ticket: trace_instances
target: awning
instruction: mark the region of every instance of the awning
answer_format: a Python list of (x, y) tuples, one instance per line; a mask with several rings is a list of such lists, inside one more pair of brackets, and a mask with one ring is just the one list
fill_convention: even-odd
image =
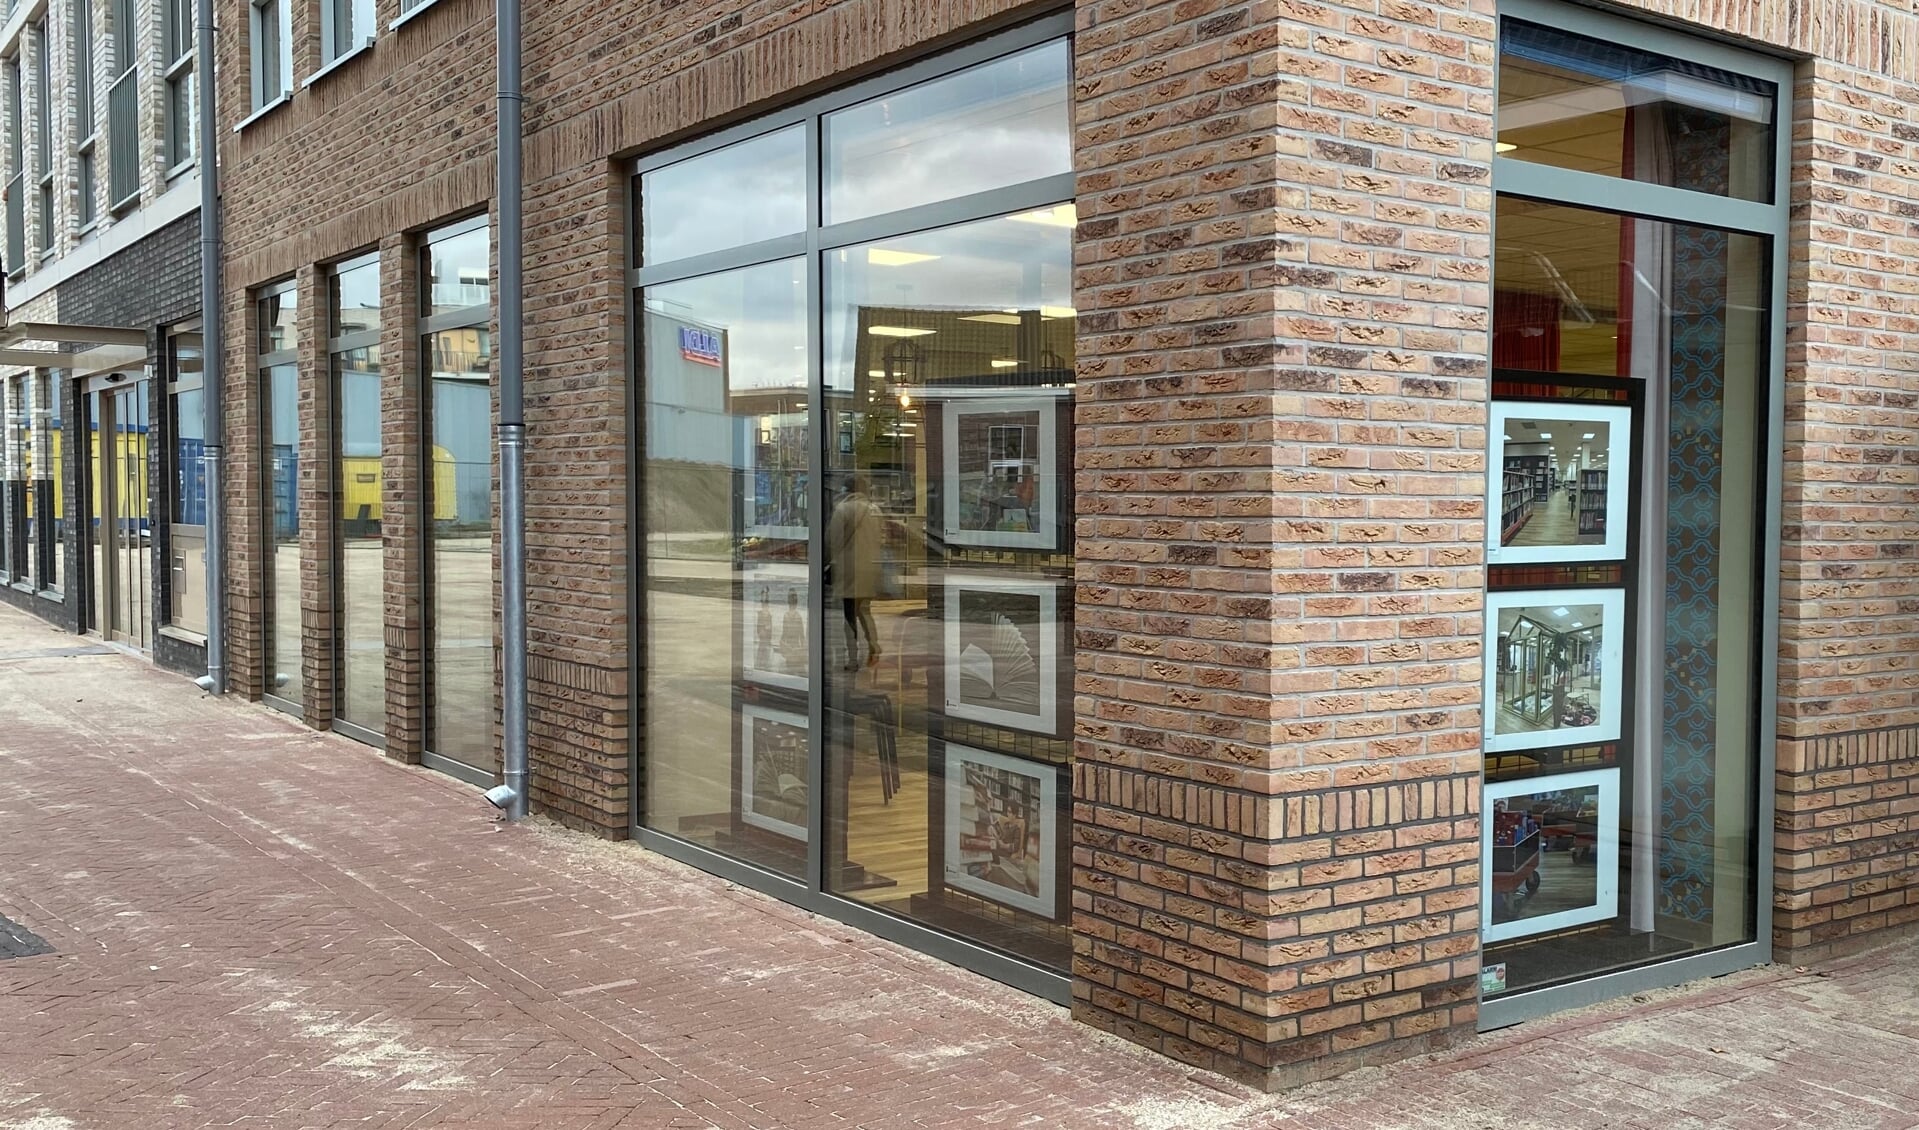
[[(0, 329), (0, 365), (65, 370), (70, 376), (81, 377), (109, 371), (142, 366), (146, 363), (148, 338), (144, 329), (33, 321), (10, 321)], [(58, 345), (81, 346), (77, 349), (37, 348)]]

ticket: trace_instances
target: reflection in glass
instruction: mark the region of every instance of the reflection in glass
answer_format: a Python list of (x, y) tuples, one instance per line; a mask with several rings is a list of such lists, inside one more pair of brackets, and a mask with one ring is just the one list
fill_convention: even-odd
[(1075, 313), (1072, 307), (1072, 208), (1045, 211), (1065, 222), (1039, 222), (1030, 214), (975, 222), (827, 253), (825, 282), (825, 382), (830, 430), (822, 437), (828, 475), (827, 764), (834, 791), (828, 799), (827, 889), (1058, 968), (1068, 962), (1067, 889), (1072, 575), (1067, 478), (1071, 464)]
[(289, 363), (268, 367), (262, 378), (268, 436), (265, 458), (269, 506), (266, 630), (270, 663), (267, 693), (295, 704), (303, 702), (300, 515), (298, 505), (301, 461), (296, 364)]
[(341, 269), (331, 276), (333, 311), (332, 332), (336, 337), (366, 331), (377, 331), (381, 328), (380, 265), (376, 256), (358, 265)]
[(750, 244), (803, 231), (806, 226), (804, 129), (793, 126), (650, 171), (641, 177), (641, 242), (643, 263), (655, 264)]
[(498, 766), (493, 735), (493, 680), (495, 665), (491, 520), (492, 506), (490, 336), (484, 325), (444, 331), (427, 336), (425, 354), (431, 369), (429, 413), (431, 436), (428, 482), (431, 508), (430, 667), (429, 751), (490, 772)]
[(483, 225), (470, 231), (429, 240), (426, 251), (425, 315), (430, 316), (472, 307), (487, 307), (490, 301), (491, 232)]
[[(1765, 306), (1769, 263), (1763, 238), (1503, 196), (1496, 204), (1494, 365), (1498, 368), (1656, 380), (1672, 366), (1674, 346), (1687, 334), (1702, 334), (1700, 315), (1726, 315), (1724, 348), (1743, 366), (1761, 361), (1766, 324), (1757, 314)], [(1727, 273), (1711, 272), (1712, 294), (1703, 298), (1689, 269), (1694, 250), (1707, 250), (1723, 264)]]
[[(206, 633), (206, 551), (205, 534), (207, 486), (202, 455), (204, 447), (203, 393), (198, 387), (173, 394), (174, 477), (169, 532), (172, 558), (170, 623), (189, 631)], [(197, 371), (197, 356), (191, 359)]]
[(65, 433), (63, 403), (66, 390), (57, 374), (50, 374), (48, 378), (50, 395), (48, 460), (49, 464), (46, 509), (52, 531), (52, 543), (50, 548), (48, 589), (64, 592), (68, 523), (64, 508), (67, 488), (64, 476), (67, 438)]
[(651, 826), (790, 876), (805, 876), (809, 798), (813, 795), (806, 714), (810, 648), (807, 600), (809, 449), (806, 270), (797, 258), (644, 289), (641, 306), (645, 373), (646, 635), (648, 681), (645, 742), (646, 822)]
[(381, 524), (383, 495), (381, 372), (378, 347), (368, 347), (335, 354), (337, 453), (334, 478), (338, 501), (339, 679), (338, 718), (377, 734), (384, 730), (385, 654)]
[(262, 297), (259, 303), (259, 353), (266, 354), (295, 349), (299, 346), (297, 289), (290, 287)]
[(1772, 140), (1777, 91), (1769, 82), (1517, 20), (1502, 20), (1497, 150), (1503, 156), (1557, 167), (1763, 202), (1772, 200)]
[(1070, 105), (1071, 60), (1066, 41), (1051, 42), (829, 114), (824, 119), (825, 223), (839, 223), (1072, 171)]

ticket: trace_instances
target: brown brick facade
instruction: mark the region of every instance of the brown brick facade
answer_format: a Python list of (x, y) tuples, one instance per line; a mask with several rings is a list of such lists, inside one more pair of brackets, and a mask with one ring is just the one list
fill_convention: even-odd
[[(1074, 1013), (1084, 1020), (1199, 1065), (1274, 1086), (1420, 1050), (1471, 1034), (1478, 1016), (1480, 755), (1496, 5), (1492, 0), (1086, 0), (1075, 12), (1078, 597), (1073, 855)], [(1750, 5), (1644, 0), (1624, 8), (1817, 58), (1802, 64), (1790, 108), (1795, 147), (1780, 641), (1775, 944), (1803, 955), (1919, 919), (1918, 459), (1919, 376), (1904, 359), (1919, 342), (1919, 130), (1918, 17), (1863, 0)], [(527, 10), (526, 232), (530, 736), (534, 808), (606, 836), (625, 836), (635, 801), (634, 519), (628, 262), (630, 158), (1050, 11), (997, 0), (852, 0), (814, 5), (553, 0)], [(220, 2), (229, 389), (231, 680), (241, 694), (269, 692), (262, 623), (267, 513), (252, 287), (299, 277), (306, 722), (326, 727), (336, 684), (326, 264), (377, 248), (382, 256), (387, 753), (417, 762), (426, 742), (425, 562), (417, 233), (488, 206), (492, 193), (492, 8), (482, 0), (442, 0), (392, 33), (399, 0), (381, 0), (377, 45), (246, 127), (246, 4)], [(297, 0), (299, 79), (318, 68), (317, 0)]]

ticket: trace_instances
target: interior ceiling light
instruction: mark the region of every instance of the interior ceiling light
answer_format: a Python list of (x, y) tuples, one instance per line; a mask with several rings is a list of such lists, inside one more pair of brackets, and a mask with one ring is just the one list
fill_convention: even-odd
[(1066, 228), (1072, 228), (1077, 224), (1076, 207), (1074, 203), (1063, 203), (1052, 207), (1016, 214), (1008, 218), (1014, 221)]
[(1538, 433), (1540, 439), (1549, 439), (1553, 438), (1550, 432), (1542, 431)]
[(867, 252), (867, 261), (870, 265), (881, 266), (903, 266), (940, 259), (937, 255), (899, 251), (881, 248), (869, 248)]
[(1565, 607), (1561, 607), (1554, 610), (1553, 615), (1562, 618), (1566, 617), (1569, 613), (1569, 609)]
[(1015, 368), (1019, 366), (1019, 361), (1012, 359), (992, 359), (990, 363), (992, 367), (998, 369)]
[(1007, 325), (1020, 325), (1022, 320), (1016, 312), (1004, 312), (961, 316), (958, 320), (973, 322)]
[(1583, 440), (1588, 441), (1595, 439), (1596, 433), (1584, 433), (1582, 437)]
[(1504, 154), (1515, 150), (1520, 147), (1514, 143), (1501, 141), (1496, 143), (1496, 153)]
[(935, 330), (930, 329), (894, 326), (877, 325), (869, 327), (868, 331), (870, 335), (876, 336), (900, 338), (911, 338), (935, 334)]
[(1069, 306), (1040, 306), (1040, 312), (1042, 319), (1062, 319), (1076, 317), (1076, 309)]

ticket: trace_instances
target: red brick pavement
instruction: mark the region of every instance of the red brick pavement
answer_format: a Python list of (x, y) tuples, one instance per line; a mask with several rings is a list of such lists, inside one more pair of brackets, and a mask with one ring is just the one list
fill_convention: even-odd
[(210, 1127), (1078, 1127), (1138, 1130), (1431, 1127), (1919, 1127), (1919, 942), (1905, 942), (1803, 974), (1776, 968), (1507, 1030), (1460, 1050), (1271, 1098), (1191, 1071), (1072, 1023), (1061, 1009), (642, 851), (540, 826), (504, 829), (471, 789), (248, 705), (206, 699), (185, 682), (120, 655), (47, 656), (83, 643), (0, 608), (0, 911), (52, 942), (57, 954), (0, 961), (0, 1130)]

